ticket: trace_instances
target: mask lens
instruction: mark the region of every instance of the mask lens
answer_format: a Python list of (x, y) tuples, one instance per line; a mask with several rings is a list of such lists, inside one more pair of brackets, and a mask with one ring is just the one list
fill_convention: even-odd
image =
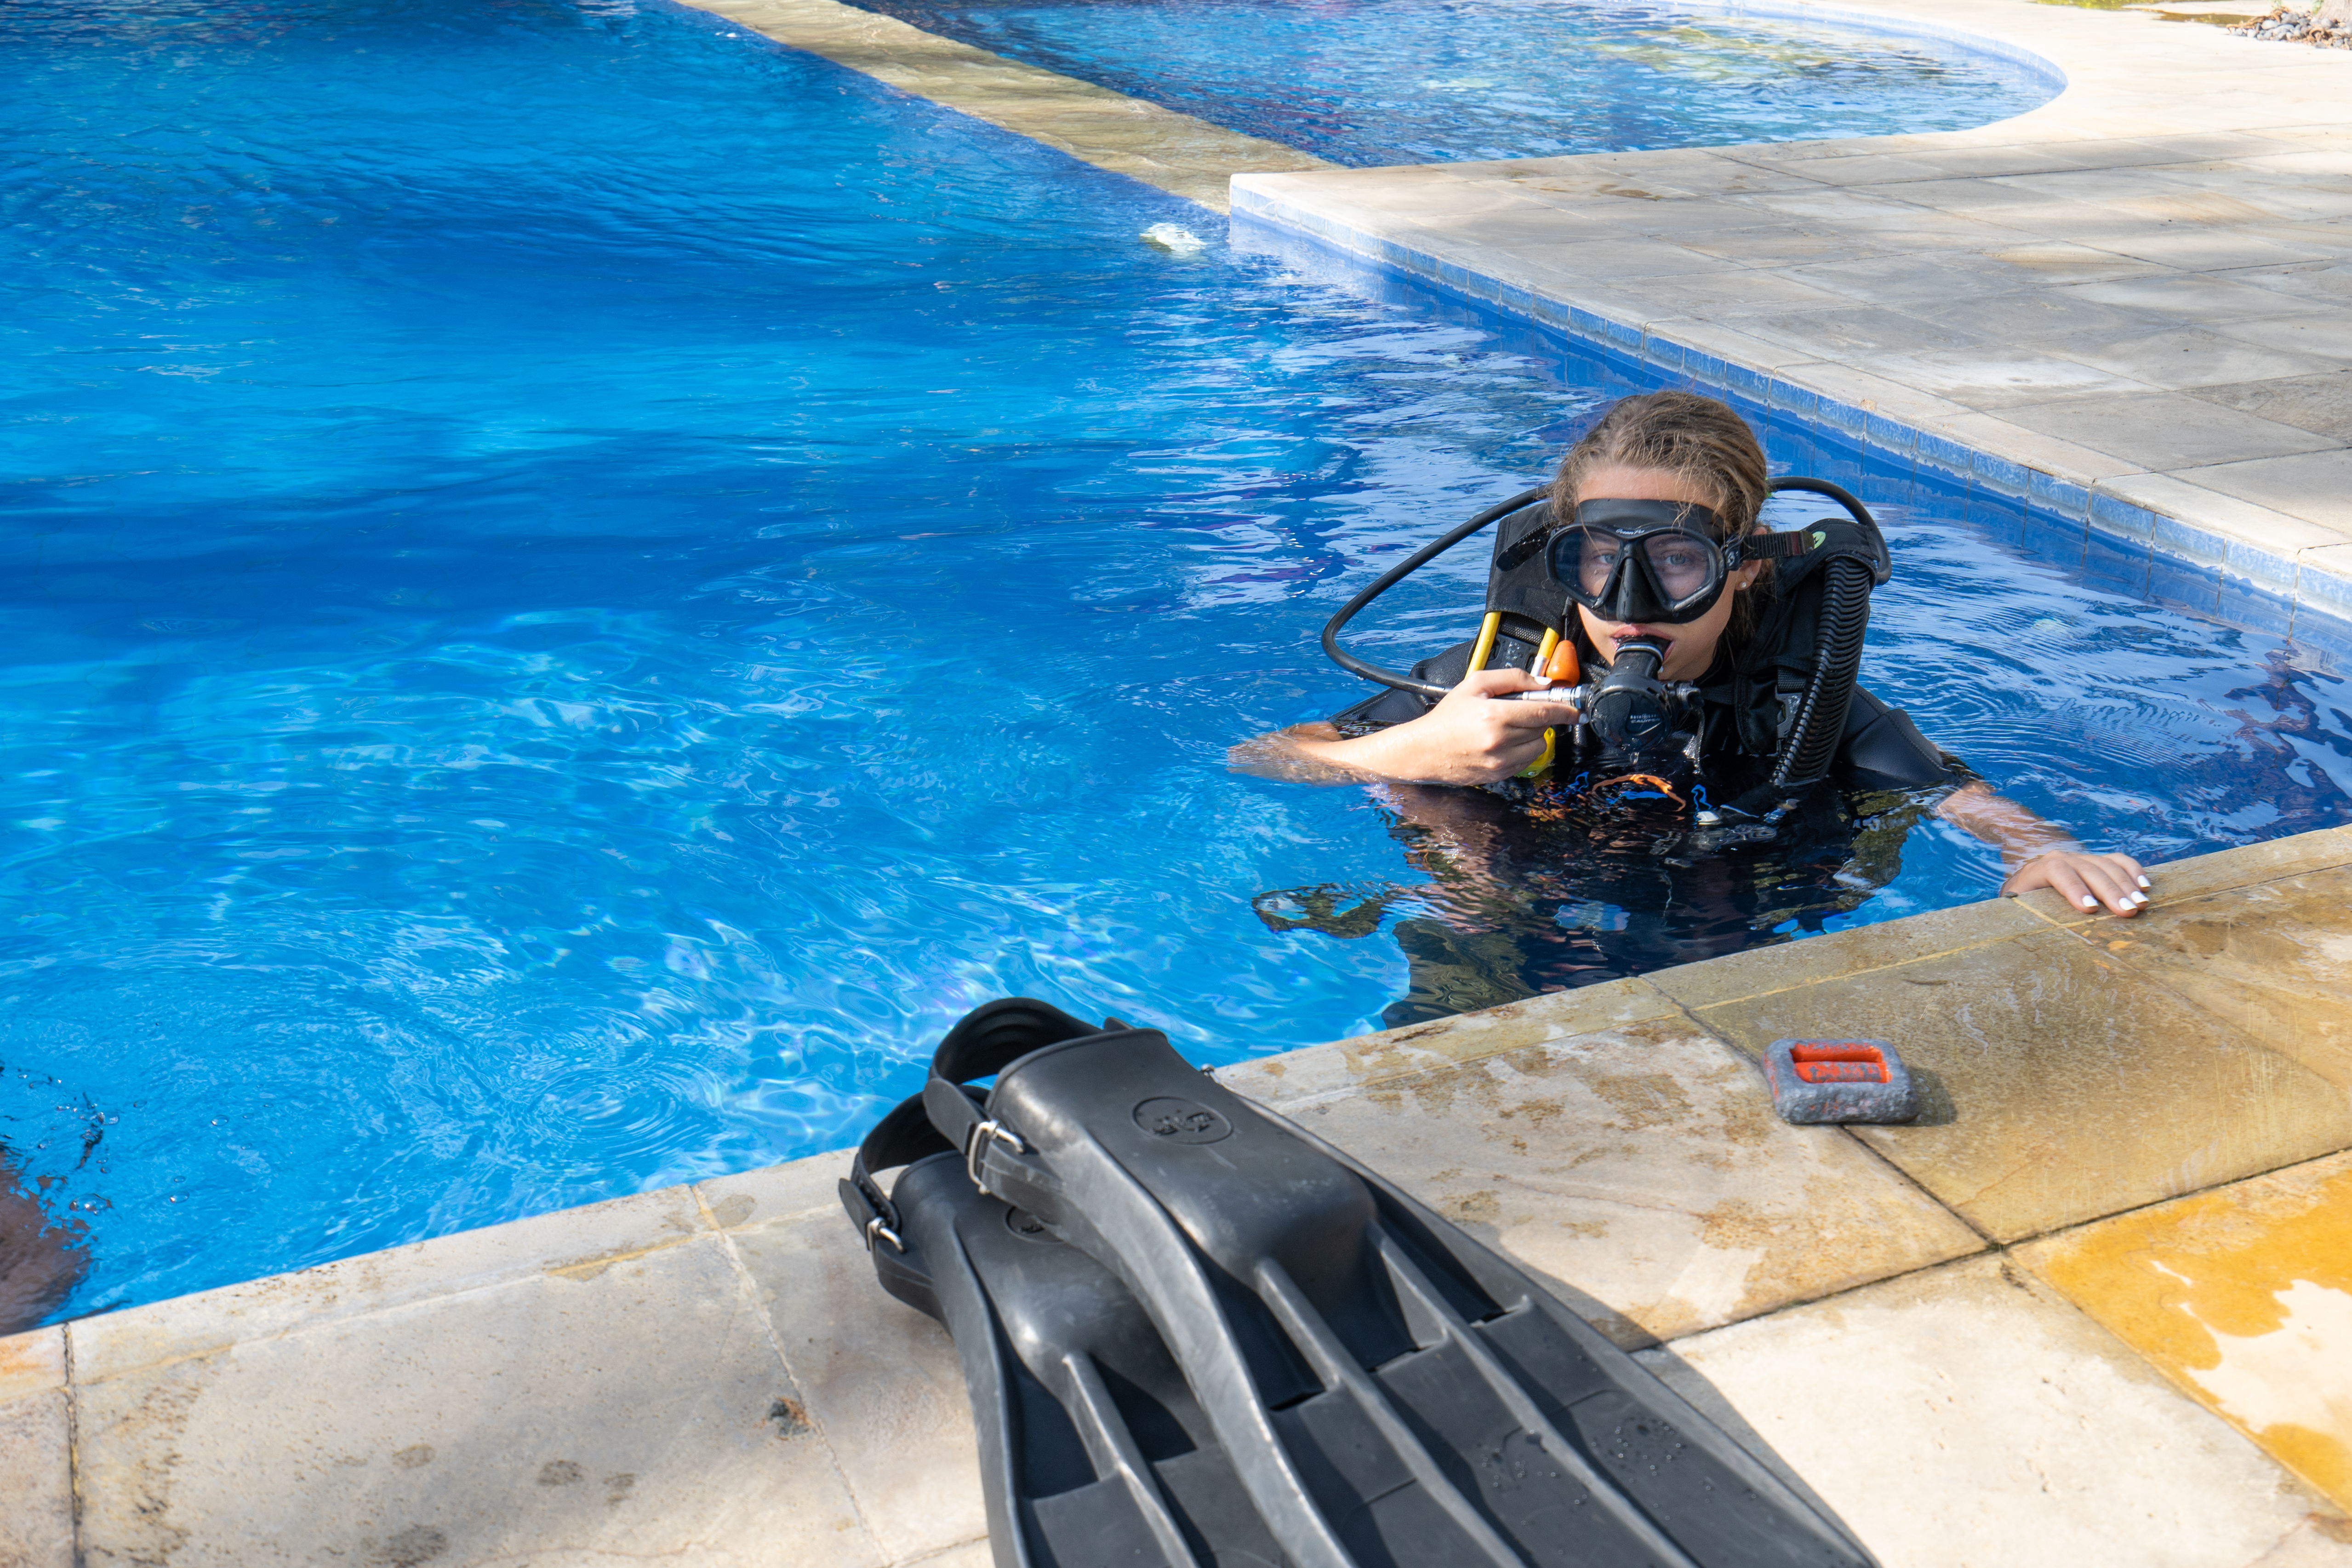
[(1576, 529), (1577, 540), (1574, 546), (1578, 585), (1583, 594), (1596, 598), (1604, 592), (1624, 547), (1624, 541), (1612, 533), (1595, 528)]
[(1681, 602), (1704, 591), (1711, 582), (1717, 554), (1703, 541), (1686, 535), (1663, 533), (1642, 541), (1645, 560), (1661, 591), (1671, 601)]

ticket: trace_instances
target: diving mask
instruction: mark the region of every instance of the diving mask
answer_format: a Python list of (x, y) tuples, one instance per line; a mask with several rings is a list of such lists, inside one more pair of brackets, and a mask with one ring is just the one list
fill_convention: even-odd
[(1740, 538), (1724, 538), (1721, 521), (1710, 509), (1689, 503), (1649, 500), (1597, 499), (1579, 504), (1573, 524), (1555, 531), (1547, 548), (1549, 570), (1573, 601), (1603, 619), (1618, 624), (1682, 624), (1700, 618), (1717, 603), (1730, 572), (1745, 559)]

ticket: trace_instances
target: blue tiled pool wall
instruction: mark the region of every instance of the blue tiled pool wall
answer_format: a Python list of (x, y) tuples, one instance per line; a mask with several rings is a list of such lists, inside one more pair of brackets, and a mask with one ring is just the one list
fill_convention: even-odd
[(1664, 381), (1721, 397), (1786, 440), (1809, 439), (1827, 459), (1933, 473), (1964, 489), (1972, 521), (2039, 560), (2096, 583), (2246, 630), (2286, 638), (2318, 667), (2352, 672), (2352, 580), (2300, 569), (2296, 560), (2160, 514), (2111, 493), (2073, 483), (1681, 343), (1639, 325), (1615, 320), (1380, 236), (1338, 227), (1318, 216), (1237, 188), (1231, 222), (1234, 245), (1281, 257), (1304, 274), (1377, 298), (1448, 299), (1486, 308), (1566, 334), (1635, 380)]

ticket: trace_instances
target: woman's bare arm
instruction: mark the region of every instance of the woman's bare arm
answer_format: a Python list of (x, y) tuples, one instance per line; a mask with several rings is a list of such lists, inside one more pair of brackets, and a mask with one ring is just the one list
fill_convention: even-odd
[(1546, 728), (1574, 726), (1578, 712), (1570, 703), (1517, 701), (1515, 693), (1545, 690), (1550, 683), (1518, 670), (1500, 669), (1472, 673), (1424, 716), (1363, 737), (1343, 737), (1328, 723), (1303, 725), (1257, 737), (1232, 748), (1228, 761), (1235, 769), (1272, 777), (1318, 782), (1360, 782), (1370, 779), (1456, 785), (1489, 784), (1513, 776), (1542, 756)]
[(1945, 799), (1936, 809), (1938, 815), (1974, 836), (2000, 849), (2011, 872), (2000, 892), (2011, 896), (2036, 887), (2049, 887), (2078, 907), (2093, 911), (2103, 905), (2117, 916), (2130, 917), (2147, 903), (2150, 883), (2139, 862), (2126, 854), (2092, 854), (2069, 832), (1979, 782), (1969, 783)]

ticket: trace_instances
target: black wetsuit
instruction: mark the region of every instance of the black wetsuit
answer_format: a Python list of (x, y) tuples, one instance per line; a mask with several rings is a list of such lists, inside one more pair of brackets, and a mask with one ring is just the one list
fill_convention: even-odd
[[(1400, 784), (1381, 787), (1393, 831), (1431, 885), (1385, 889), (1312, 888), (1261, 896), (1256, 910), (1270, 927), (1369, 936), (1388, 914), (1412, 968), (1410, 994), (1383, 1011), (1391, 1027), (1702, 959), (1780, 940), (1859, 905), (1899, 873), (1901, 842), (1916, 820), (1973, 774), (1923, 737), (1906, 715), (1857, 686), (1832, 778), (1776, 824), (1701, 825), (1694, 818), (1707, 800), (1727, 800), (1769, 775), (1780, 719), (1811, 673), (1811, 625), (1800, 608), (1769, 614), (1738, 657), (1724, 651), (1703, 680), (1696, 763), (1683, 749), (1614, 757), (1563, 738), (1551, 768), (1537, 778), (1478, 789)], [(1334, 716), (1342, 731), (1362, 733), (1421, 716), (1435, 699), (1391, 689)], [(1466, 643), (1416, 665), (1415, 678), (1448, 687), (1462, 679), (1472, 646)], [(1517, 646), (1502, 651), (1524, 669), (1535, 650)]]

